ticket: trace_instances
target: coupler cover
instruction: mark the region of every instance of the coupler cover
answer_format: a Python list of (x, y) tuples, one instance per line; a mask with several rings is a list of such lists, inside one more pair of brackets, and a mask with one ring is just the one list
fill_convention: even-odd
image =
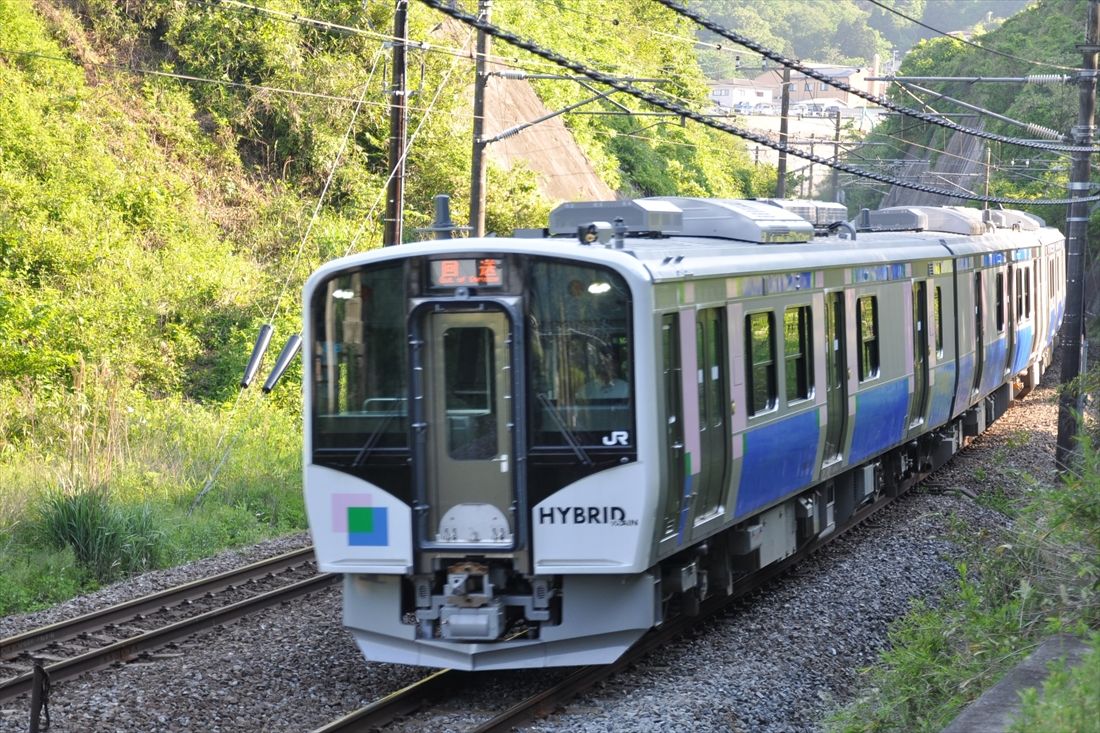
[(504, 624), (504, 607), (500, 600), (495, 600), (484, 606), (476, 608), (445, 606), (441, 609), (441, 620), (440, 624), (441, 636), (445, 639), (479, 641), (494, 640), (500, 637)]

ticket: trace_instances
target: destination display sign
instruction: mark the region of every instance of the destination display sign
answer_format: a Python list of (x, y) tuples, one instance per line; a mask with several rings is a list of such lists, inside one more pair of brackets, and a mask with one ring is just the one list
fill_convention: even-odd
[(430, 287), (447, 288), (466, 286), (498, 288), (504, 286), (504, 263), (502, 259), (488, 258), (464, 258), (458, 259), (431, 260), (430, 265)]

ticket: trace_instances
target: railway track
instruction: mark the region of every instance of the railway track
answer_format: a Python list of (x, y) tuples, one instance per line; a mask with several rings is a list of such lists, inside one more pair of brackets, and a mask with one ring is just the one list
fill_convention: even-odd
[[(734, 609), (755, 592), (790, 572), (797, 572), (797, 566), (819, 549), (839, 537), (867, 528), (867, 518), (895, 507), (898, 496), (882, 499), (858, 512), (846, 526), (797, 555), (742, 580), (730, 596), (713, 597), (702, 603), (697, 616), (678, 615), (651, 631), (614, 663), (579, 667), (551, 685), (529, 696), (489, 719), (470, 728), (470, 733), (509, 733), (538, 718), (551, 715), (575, 697), (643, 659), (648, 655), (696, 629), (708, 620)], [(371, 733), (388, 728), (402, 719), (429, 709), (434, 705), (456, 696), (465, 688), (477, 683), (477, 674), (444, 669), (390, 694), (358, 710), (313, 731), (313, 733)], [(924, 479), (926, 475), (913, 479), (901, 494)]]
[(58, 682), (115, 662), (130, 660), (209, 628), (230, 622), (268, 607), (320, 590), (338, 582), (340, 576), (316, 573), (313, 563), (313, 548), (309, 547), (274, 557), (231, 571), (152, 594), (68, 620), (0, 640), (0, 702), (33, 690), (34, 662), (40, 663), (52, 682)]

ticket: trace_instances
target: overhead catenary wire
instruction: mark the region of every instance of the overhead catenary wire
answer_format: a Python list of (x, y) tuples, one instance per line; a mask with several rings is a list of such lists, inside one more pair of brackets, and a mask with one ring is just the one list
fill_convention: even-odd
[(659, 3), (714, 33), (743, 46), (798, 72), (865, 100), (873, 102), (885, 108), (950, 129), (980, 138), (1042, 150), (1055, 150), (1067, 152), (1100, 152), (1095, 146), (1081, 146), (1058, 143), (1042, 143), (1009, 137), (965, 127), (956, 123), (900, 105), (886, 98), (861, 90), (772, 50), (759, 43), (720, 25), (672, 0), (655, 0)]
[[(722, 122), (690, 109), (668, 102), (657, 95), (619, 81), (615, 78), (544, 48), (535, 43), (438, 0), (419, 0), (425, 5), (504, 41), (598, 82), (617, 89), (645, 102), (705, 125), (814, 162), (904, 188), (968, 200), (1017, 205), (1063, 205), (1069, 203), (1070, 199), (1023, 199), (966, 195), (934, 187), (910, 183), (877, 174), (778, 144), (759, 134)], [(1084, 201), (1100, 201), (1100, 196), (1092, 196)]]

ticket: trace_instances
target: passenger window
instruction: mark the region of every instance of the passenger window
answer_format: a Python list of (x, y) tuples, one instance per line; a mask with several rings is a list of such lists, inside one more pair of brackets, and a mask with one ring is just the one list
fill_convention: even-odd
[(1032, 292), (1032, 272), (1029, 267), (1025, 274), (1024, 283), (1024, 318), (1030, 318), (1032, 314), (1032, 306), (1031, 302)]
[(811, 312), (808, 306), (787, 308), (784, 315), (784, 349), (786, 384), (786, 398), (789, 403), (807, 399), (812, 396), (812, 333)]
[(1021, 320), (1024, 315), (1024, 273), (1022, 268), (1016, 270), (1016, 313), (1017, 321)]
[(933, 317), (934, 319), (935, 337), (935, 348), (938, 357), (943, 357), (943, 342), (942, 295), (942, 288), (938, 286), (934, 289)]
[(876, 378), (879, 374), (879, 330), (877, 308), (877, 298), (873, 296), (868, 296), (857, 299), (857, 312), (858, 328), (861, 346), (859, 352), (859, 381), (864, 381)]
[(777, 399), (776, 392), (776, 371), (774, 341), (772, 337), (774, 315), (770, 312), (749, 314), (745, 319), (745, 331), (746, 351), (749, 356), (749, 367), (747, 377), (747, 390), (750, 402), (750, 416), (758, 414), (775, 408)]
[(1003, 333), (1005, 325), (1005, 279), (1003, 273), (996, 274), (996, 305), (995, 310), (996, 330)]

